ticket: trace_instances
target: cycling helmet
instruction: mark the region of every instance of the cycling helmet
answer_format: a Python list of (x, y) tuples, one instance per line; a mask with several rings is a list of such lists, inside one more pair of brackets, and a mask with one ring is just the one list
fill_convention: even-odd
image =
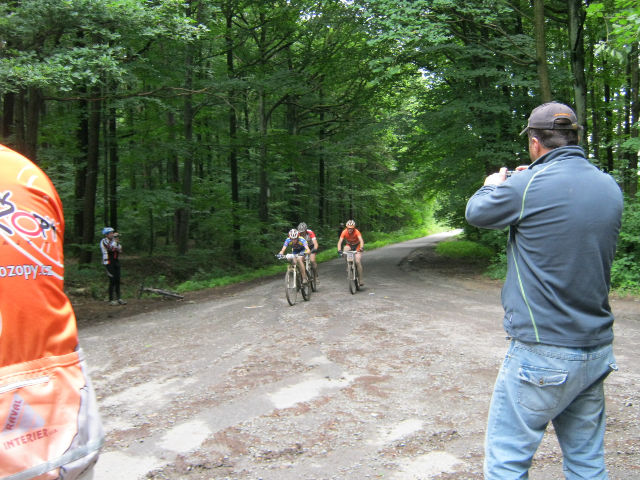
[(307, 228), (307, 224), (303, 222), (302, 222), (298, 225), (297, 230), (300, 232), (306, 232), (308, 227)]
[(294, 239), (298, 238), (299, 233), (298, 230), (294, 229), (291, 229), (288, 234), (288, 235), (290, 239)]
[(346, 228), (355, 228), (356, 225), (354, 220), (348, 220), (346, 223)]
[(115, 231), (114, 230), (112, 227), (105, 227), (104, 229), (103, 227), (102, 234), (105, 235), (106, 235)]

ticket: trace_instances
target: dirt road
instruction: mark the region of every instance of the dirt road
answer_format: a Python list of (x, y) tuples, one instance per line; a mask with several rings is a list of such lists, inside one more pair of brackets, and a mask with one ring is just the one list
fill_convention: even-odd
[[(473, 268), (438, 259), (431, 247), (447, 235), (442, 234), (364, 253), (366, 289), (353, 295), (348, 292), (342, 260), (320, 264), (319, 291), (308, 301), (288, 306), (281, 278), (216, 295), (214, 299), (187, 300), (164, 309), (134, 316), (109, 318), (81, 324), (80, 338), (90, 365), (107, 434), (107, 443), (96, 469), (95, 480), (178, 479), (298, 480), (343, 479), (481, 479), (483, 432), (493, 381), (508, 345), (501, 327), (502, 310), (499, 304), (499, 284), (482, 277)], [(615, 349), (620, 370), (607, 379), (608, 422), (606, 439), (607, 461), (611, 479), (640, 479), (640, 372), (640, 302), (615, 298), (612, 303), (617, 316)], [(552, 434), (548, 434), (535, 457), (531, 480), (562, 479), (560, 450)], [(126, 314), (126, 306), (116, 312)]]

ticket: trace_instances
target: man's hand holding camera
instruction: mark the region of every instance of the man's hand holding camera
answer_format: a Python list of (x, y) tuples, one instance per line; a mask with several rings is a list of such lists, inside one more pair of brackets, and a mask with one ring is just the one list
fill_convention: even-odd
[(508, 177), (519, 172), (528, 168), (527, 166), (518, 166), (515, 170), (511, 171), (504, 167), (500, 168), (499, 172), (490, 175), (484, 180), (484, 185), (498, 185), (506, 181)]

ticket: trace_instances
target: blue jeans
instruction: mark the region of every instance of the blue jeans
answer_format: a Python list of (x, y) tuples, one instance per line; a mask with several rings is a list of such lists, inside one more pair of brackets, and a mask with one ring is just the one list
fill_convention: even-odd
[(600, 480), (608, 478), (604, 462), (605, 407), (603, 381), (612, 370), (617, 370), (611, 344), (588, 348), (573, 348), (524, 343), (516, 340), (512, 340), (496, 381), (490, 407), (485, 442), (484, 476), (489, 480), (506, 480), (527, 479), (532, 459), (541, 441), (549, 421), (553, 423), (557, 437), (563, 453), (563, 470), (566, 479), (581, 479)]

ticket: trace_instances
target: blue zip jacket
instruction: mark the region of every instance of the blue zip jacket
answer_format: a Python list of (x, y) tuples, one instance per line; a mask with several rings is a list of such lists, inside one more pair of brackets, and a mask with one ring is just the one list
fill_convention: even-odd
[(507, 278), (502, 290), (502, 303), (505, 311), (504, 328), (510, 337), (526, 342), (571, 347), (591, 347), (610, 343), (613, 339), (612, 325), (614, 320), (609, 303), (610, 272), (620, 228), (623, 203), (621, 190), (611, 176), (600, 171), (586, 159), (584, 152), (580, 146), (566, 146), (552, 150), (531, 164), (527, 170), (515, 173), (502, 184), (483, 186), (468, 201), (466, 211), (467, 222), (478, 227), (500, 229), (510, 226), (507, 248), (508, 264)]

